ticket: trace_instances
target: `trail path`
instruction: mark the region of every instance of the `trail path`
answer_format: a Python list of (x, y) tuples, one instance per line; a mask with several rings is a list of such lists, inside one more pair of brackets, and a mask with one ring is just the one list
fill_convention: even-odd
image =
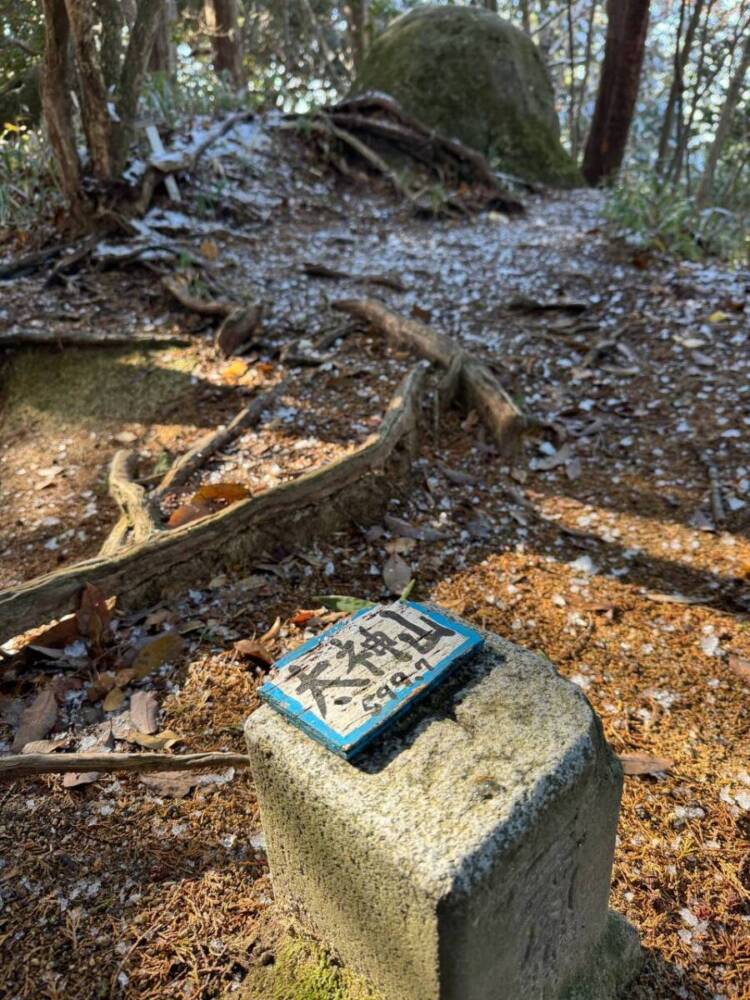
[[(592, 699), (615, 751), (671, 759), (669, 772), (626, 779), (612, 903), (638, 927), (652, 958), (627, 1000), (675, 997), (747, 1000), (750, 978), (750, 359), (747, 305), (750, 277), (709, 264), (670, 264), (615, 243), (605, 231), (601, 199), (587, 191), (532, 201), (525, 219), (486, 216), (472, 222), (413, 220), (384, 193), (334, 183), (310, 163), (298, 168), (273, 145), (263, 152), (264, 167), (231, 182), (232, 200), (264, 208), (265, 221), (227, 224), (223, 237), (194, 231), (185, 238), (217, 242), (216, 279), (266, 299), (269, 342), (311, 339), (337, 323), (326, 303), (337, 298), (376, 294), (398, 311), (426, 319), (492, 364), (507, 389), (542, 425), (513, 465), (503, 465), (474, 418), (448, 415), (418, 460), (414, 490), (394, 499), (384, 524), (346, 531), (312, 549), (276, 552), (119, 625), (129, 643), (172, 624), (184, 633), (187, 651), (140, 683), (160, 699), (160, 729), (180, 733), (184, 750), (243, 749), (238, 727), (254, 704), (260, 669), (232, 649), (232, 641), (279, 626), (265, 642), (275, 656), (326, 626), (323, 611), (306, 619), (298, 610), (317, 607), (313, 596), (333, 592), (377, 599), (384, 597), (383, 566), (396, 552), (411, 566), (419, 598), (431, 598), (521, 644), (543, 652)], [(171, 790), (111, 776), (66, 792), (57, 777), (19, 783), (0, 792), (0, 947), (8, 996), (122, 996), (136, 999), (232, 995), (253, 960), (252, 925), (271, 897), (250, 777), (227, 772), (173, 799)], [(301, 376), (299, 395), (283, 401), (257, 433), (206, 470), (207, 479), (276, 477), (344, 450), (382, 413), (391, 383), (410, 360), (363, 331), (345, 340), (332, 365)], [(200, 340), (190, 355), (159, 353), (186, 362), (173, 387), (201, 392), (167, 421), (154, 406), (136, 415), (116, 411), (104, 431), (83, 421), (58, 436), (101, 440), (100, 453), (81, 460), (91, 483), (99, 483), (117, 433), (134, 433), (148, 460), (157, 459), (165, 425), (183, 446), (234, 409), (235, 393), (279, 376), (281, 365), (264, 372), (262, 353), (233, 384)], [(119, 749), (127, 707), (109, 713), (83, 696), (92, 670), (84, 654), (77, 666), (48, 664), (2, 684), (0, 738), (10, 739), (22, 701), (56, 677), (60, 711), (57, 726), (72, 750), (108, 741)], [(60, 530), (82, 486), (73, 476), (57, 508), (52, 485), (40, 510), (16, 450), (31, 446), (16, 422), (1, 457), (7, 510), (5, 566), (18, 567), (19, 551), (9, 532), (29, 509), (61, 521), (22, 541), (33, 558)], [(190, 324), (158, 296), (134, 306), (149, 277), (109, 273), (109, 323)], [(12, 323), (35, 292), (46, 310), (64, 309), (65, 294), (28, 277), (14, 283), (3, 305)], [(310, 262), (353, 275), (396, 278), (406, 290), (303, 273)], [(102, 530), (69, 554), (78, 557), (104, 533), (110, 513), (101, 499)]]

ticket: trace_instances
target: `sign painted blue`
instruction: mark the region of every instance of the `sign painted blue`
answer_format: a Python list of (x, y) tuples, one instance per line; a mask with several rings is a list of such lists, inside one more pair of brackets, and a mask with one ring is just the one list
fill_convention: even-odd
[(330, 628), (275, 662), (271, 677), (259, 690), (260, 697), (295, 725), (334, 752), (351, 760), (371, 741), (447, 675), (451, 668), (483, 646), (480, 634), (441, 613), (413, 602), (399, 601), (363, 610)]

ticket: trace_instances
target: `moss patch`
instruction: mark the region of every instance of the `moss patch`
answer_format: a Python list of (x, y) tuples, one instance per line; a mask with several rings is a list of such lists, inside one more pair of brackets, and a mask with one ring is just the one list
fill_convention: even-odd
[(380, 1000), (379, 995), (372, 992), (364, 982), (349, 971), (334, 963), (330, 956), (313, 940), (305, 936), (289, 936), (276, 948), (274, 964), (254, 967), (249, 974), (243, 987), (242, 1000), (322, 1000)]
[(191, 350), (180, 349), (151, 351), (70, 349), (60, 353), (32, 349), (16, 353), (4, 372), (4, 383), (2, 423), (5, 431), (23, 428), (39, 430), (60, 427), (99, 429), (111, 425), (120, 428), (123, 423), (138, 422), (143, 423), (164, 422), (179, 408), (193, 408), (198, 402), (200, 388), (191, 382), (190, 374), (198, 359)]
[(524, 33), (492, 13), (473, 7), (421, 7), (395, 20), (374, 42), (353, 91), (378, 90), (391, 94), (406, 110), (427, 124), (485, 153), (503, 170), (525, 179), (568, 187), (582, 182), (577, 168), (561, 144), (552, 86), (538, 49)]

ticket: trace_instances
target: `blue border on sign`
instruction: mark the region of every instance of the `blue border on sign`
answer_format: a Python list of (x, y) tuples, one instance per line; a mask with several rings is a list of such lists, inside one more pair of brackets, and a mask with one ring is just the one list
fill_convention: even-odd
[[(321, 742), (332, 751), (348, 759), (356, 755), (382, 731), (388, 723), (393, 722), (417, 700), (425, 695), (446, 673), (470, 653), (482, 647), (484, 641), (479, 633), (441, 613), (416, 602), (404, 601), (403, 604), (416, 609), (428, 617), (466, 637), (465, 641), (420, 678), (419, 682), (410, 684), (398, 693), (386, 706), (346, 737), (328, 725), (294, 698), (284, 693), (272, 682), (266, 682), (258, 689), (259, 696), (313, 738)], [(283, 656), (274, 665), (275, 669), (281, 670), (359, 617), (374, 609), (364, 608)]]

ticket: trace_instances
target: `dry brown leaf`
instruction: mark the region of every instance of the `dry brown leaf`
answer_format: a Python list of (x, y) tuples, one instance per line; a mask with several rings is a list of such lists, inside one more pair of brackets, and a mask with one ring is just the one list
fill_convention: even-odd
[(728, 668), (747, 684), (750, 684), (750, 659), (736, 654), (731, 654), (728, 658)]
[(413, 550), (417, 544), (414, 538), (406, 537), (398, 537), (386, 541), (384, 547), (389, 554), (396, 554), (400, 555), (407, 554)]
[(673, 759), (654, 756), (636, 751), (617, 755), (626, 775), (650, 775), (662, 773), (671, 769), (674, 763)]
[(37, 696), (23, 712), (20, 719), (19, 726), (12, 744), (12, 750), (17, 751), (22, 750), (26, 743), (44, 738), (53, 727), (57, 719), (58, 707), (53, 691), (48, 688), (40, 692)]
[(154, 692), (147, 692), (136, 692), (131, 696), (130, 705), (130, 718), (136, 730), (149, 735), (158, 732), (158, 714), (159, 710), (158, 701)]
[(71, 615), (33, 636), (33, 645), (56, 649), (61, 649), (70, 644), (80, 637), (79, 628), (76, 615)]
[(116, 686), (116, 677), (114, 673), (110, 671), (106, 671), (96, 676), (94, 681), (90, 684), (86, 690), (86, 697), (91, 702), (96, 701), (103, 697)]
[(254, 639), (245, 639), (234, 642), (234, 649), (241, 655), (249, 658), (265, 666), (270, 666), (274, 660), (274, 656), (263, 643), (262, 640)]
[(200, 775), (195, 772), (186, 771), (182, 772), (156, 772), (139, 775), (140, 782), (150, 788), (157, 794), (161, 796), (175, 798), (184, 798), (198, 782)]
[(401, 594), (409, 583), (412, 577), (411, 567), (399, 554), (392, 554), (386, 561), (383, 568), (383, 579), (388, 590), (393, 594)]
[(31, 754), (36, 753), (45, 754), (53, 752), (68, 745), (69, 739), (65, 737), (52, 740), (34, 740), (25, 744), (22, 750), (22, 754)]
[(75, 616), (80, 634), (89, 639), (95, 649), (101, 649), (104, 642), (109, 636), (111, 617), (106, 596), (100, 589), (88, 582), (82, 593), (79, 608)]
[(318, 617), (321, 613), (321, 609), (300, 609), (289, 619), (290, 623), (300, 627), (304, 625), (312, 619)]
[(175, 509), (171, 514), (167, 522), (167, 526), (171, 528), (177, 528), (215, 512), (214, 505), (207, 503), (194, 503), (190, 502)]
[(200, 245), (200, 253), (209, 260), (213, 261), (217, 259), (219, 255), (219, 248), (216, 242), (210, 239), (204, 239)]
[(99, 772), (66, 772), (63, 777), (63, 787), (70, 788), (88, 784), (95, 782), (100, 777)]
[(157, 734), (147, 734), (134, 729), (128, 731), (124, 738), (129, 742), (138, 745), (147, 749), (157, 750), (168, 749), (183, 741), (183, 737), (169, 729)]
[(281, 626), (281, 619), (278, 615), (277, 617), (272, 625), (260, 638), (261, 643), (267, 642), (274, 638), (279, 633)]
[(102, 707), (105, 712), (115, 711), (121, 707), (125, 699), (125, 692), (119, 687), (113, 687), (106, 696), (102, 704)]
[(130, 668), (134, 671), (133, 679), (142, 679), (166, 662), (174, 660), (182, 653), (185, 643), (179, 634), (173, 631), (167, 631), (147, 641), (141, 646)]
[(223, 482), (204, 484), (192, 495), (191, 502), (196, 503), (206, 500), (229, 504), (237, 502), (251, 495), (250, 489), (243, 484)]

